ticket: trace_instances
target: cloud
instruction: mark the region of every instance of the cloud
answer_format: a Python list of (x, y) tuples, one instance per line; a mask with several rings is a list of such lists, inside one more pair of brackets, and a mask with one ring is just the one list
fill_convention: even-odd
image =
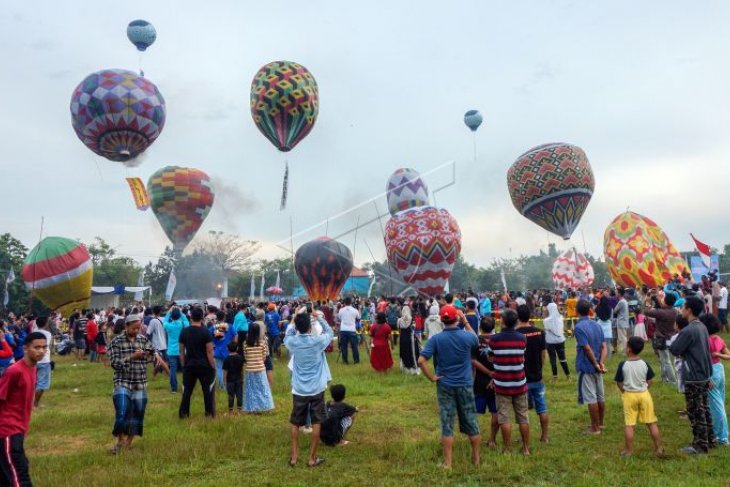
[(257, 200), (250, 194), (239, 187), (229, 183), (220, 178), (212, 178), (211, 183), (215, 195), (215, 199), (210, 217), (213, 221), (223, 226), (227, 229), (233, 228), (238, 230), (238, 224), (244, 214), (255, 212), (259, 205)]

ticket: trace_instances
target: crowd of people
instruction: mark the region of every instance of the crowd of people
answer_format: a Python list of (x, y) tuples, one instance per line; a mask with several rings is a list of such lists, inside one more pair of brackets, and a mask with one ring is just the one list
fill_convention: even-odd
[[(325, 461), (318, 455), (319, 441), (329, 445), (343, 444), (359, 410), (344, 402), (346, 387), (333, 384), (326, 353), (337, 353), (336, 360), (356, 367), (364, 350), (374, 371), (387, 374), (395, 365), (394, 352), (397, 347), (400, 371), (408, 375), (423, 375), (436, 384), (445, 469), (451, 467), (455, 419), (472, 444), (472, 462), (479, 464), (481, 437), (478, 415), (490, 413), (488, 446), (494, 447), (501, 432), (503, 450), (510, 451), (513, 417), (519, 428), (523, 454), (530, 455), (529, 409), (534, 409), (540, 425), (540, 442), (549, 443), (549, 417), (543, 366), (549, 360), (552, 379), (577, 377), (579, 403), (586, 405), (590, 422), (587, 435), (600, 435), (605, 427), (605, 361), (613, 354), (624, 355), (614, 377), (623, 399), (625, 426), (624, 455), (632, 455), (636, 422), (647, 424), (657, 455), (663, 455), (659, 428), (649, 388), (655, 373), (641, 355), (648, 342), (660, 360), (660, 379), (685, 395), (687, 416), (692, 425), (693, 441), (683, 452), (702, 455), (717, 445), (728, 445), (723, 360), (730, 360), (730, 353), (718, 332), (727, 329), (727, 287), (713, 276), (704, 283), (692, 284), (674, 278), (661, 289), (583, 289), (579, 290), (477, 293), (470, 291), (433, 297), (352, 298), (313, 304), (304, 300), (252, 303), (230, 300), (218, 307), (206, 305), (133, 306), (100, 310), (77, 310), (66, 319), (60, 316), (8, 316), (0, 322), (0, 417), (13, 413), (17, 420), (0, 428), (0, 437), (9, 447), (0, 464), (6, 480), (28, 471), (21, 445), (33, 407), (41, 407), (41, 397), (51, 386), (52, 352), (106, 365), (113, 370), (114, 437), (113, 455), (130, 447), (134, 437), (143, 435), (148, 373), (169, 375), (170, 393), (178, 393), (178, 374), (183, 374), (179, 418), (188, 418), (195, 385), (200, 382), (206, 416), (216, 417), (216, 391), (227, 394), (227, 413), (263, 414), (274, 410), (273, 366), (286, 365), (290, 373), (292, 394), (290, 465), (299, 463), (299, 433), (312, 433), (307, 465), (316, 467)], [(566, 342), (575, 338), (576, 358), (573, 373), (566, 359)], [(325, 402), (326, 389), (330, 389), (332, 402)], [(282, 345), (287, 351), (286, 362), (282, 357)]]

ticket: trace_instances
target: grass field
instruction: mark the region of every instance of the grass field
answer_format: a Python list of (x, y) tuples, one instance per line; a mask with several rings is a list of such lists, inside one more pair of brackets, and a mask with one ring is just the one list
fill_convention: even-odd
[[(576, 384), (561, 378), (558, 382), (546, 381), (551, 423), (550, 444), (539, 444), (539, 421), (531, 410), (532, 457), (519, 455), (519, 443), (513, 443), (513, 453), (506, 455), (484, 447), (481, 468), (470, 467), (468, 441), (457, 437), (453, 472), (444, 472), (436, 467), (440, 459), (439, 430), (434, 386), (421, 376), (406, 376), (396, 372), (378, 377), (370, 368), (366, 358), (357, 366), (336, 363), (336, 354), (328, 355), (334, 381), (348, 386), (348, 401), (362, 410), (349, 437), (351, 445), (335, 448), (322, 447), (321, 454), (327, 461), (321, 468), (307, 468), (302, 460), (295, 469), (288, 466), (289, 440), (290, 386), (285, 360), (275, 361), (275, 413), (262, 416), (222, 416), (210, 421), (203, 418), (202, 397), (198, 389), (193, 397), (192, 419), (181, 421), (176, 417), (180, 396), (170, 394), (165, 375), (150, 381), (144, 438), (136, 440), (133, 449), (115, 458), (106, 452), (113, 443), (111, 432), (114, 414), (111, 398), (112, 370), (99, 364), (79, 363), (69, 357), (57, 357), (52, 389), (44, 399), (45, 407), (35, 411), (26, 444), (33, 480), (38, 486), (91, 485), (159, 486), (176, 485), (335, 485), (339, 486), (432, 485), (522, 485), (619, 486), (730, 485), (730, 448), (722, 447), (705, 456), (691, 459), (675, 452), (689, 443), (692, 434), (687, 420), (678, 418), (677, 411), (683, 408), (683, 397), (667, 386), (656, 383), (652, 390), (668, 459), (658, 460), (652, 455), (651, 442), (645, 428), (637, 429), (635, 456), (626, 460), (618, 455), (623, 442), (623, 421), (619, 392), (611, 381), (619, 360), (616, 356), (608, 362), (606, 432), (598, 438), (581, 435), (588, 423), (587, 411), (576, 403)], [(648, 346), (643, 355), (658, 372), (658, 362)], [(573, 369), (574, 341), (568, 339), (569, 361)], [(218, 395), (219, 414), (225, 411), (225, 395)], [(489, 429), (486, 416), (481, 419), (483, 433)], [(309, 446), (308, 436), (303, 435), (303, 449)]]

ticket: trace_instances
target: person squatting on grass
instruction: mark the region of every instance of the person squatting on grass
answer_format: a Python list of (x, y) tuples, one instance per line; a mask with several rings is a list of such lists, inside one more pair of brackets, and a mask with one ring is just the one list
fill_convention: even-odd
[(0, 485), (28, 487), (32, 486), (29, 469), (29, 463), (24, 450), (24, 442), (25, 436), (28, 432), (33, 406), (36, 383), (36, 365), (44, 356), (49, 347), (44, 334), (39, 332), (30, 332), (23, 343), (24, 356), (9, 367), (0, 379), (0, 442), (2, 449), (0, 453)]
[(626, 351), (627, 359), (619, 364), (615, 376), (615, 381), (622, 394), (625, 426), (625, 449), (620, 453), (624, 456), (629, 456), (633, 454), (634, 438), (634, 432), (637, 421), (646, 424), (653, 442), (656, 455), (663, 456), (660, 433), (654, 408), (652, 397), (648, 390), (652, 383), (654, 373), (650, 365), (639, 357), (644, 347), (644, 341), (639, 337), (635, 336), (628, 339)]
[(341, 384), (335, 384), (330, 389), (330, 393), (332, 397), (332, 402), (327, 402), (327, 419), (322, 423), (321, 427), (320, 438), (323, 443), (329, 446), (342, 446), (350, 443), (345, 438), (347, 433), (352, 426), (356, 415), (359, 410), (358, 408), (344, 402), (346, 391), (346, 387)]
[[(475, 400), (473, 391), (472, 360), (477, 358), (479, 343), (477, 336), (474, 332), (461, 330), (458, 325), (458, 313), (453, 305), (444, 305), (439, 312), (445, 327), (443, 331), (428, 340), (418, 359), (418, 364), (426, 377), (437, 386), (437, 394), (441, 427), (441, 440), (444, 458), (442, 466), (448, 470), (452, 465), (454, 422), (458, 413), (460, 432), (469, 436), (472, 451), (471, 460), (474, 465), (480, 465), (480, 445), (481, 437), (476, 414)], [(438, 361), (435, 376), (426, 363), (431, 357)]]
[(108, 349), (110, 360), (110, 364), (114, 372), (113, 380), (114, 384), (113, 401), (116, 413), (114, 426), (112, 434), (118, 439), (117, 443), (109, 453), (118, 454), (125, 448), (129, 448), (135, 436), (142, 436), (147, 397), (147, 363), (154, 363), (169, 373), (169, 368), (162, 358), (155, 351), (147, 337), (140, 333), (141, 321), (139, 315), (129, 314), (125, 320), (125, 329), (123, 333), (113, 338), (110, 343)]

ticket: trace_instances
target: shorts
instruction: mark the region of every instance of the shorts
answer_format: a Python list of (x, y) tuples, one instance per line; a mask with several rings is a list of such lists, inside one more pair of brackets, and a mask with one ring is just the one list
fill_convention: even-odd
[(311, 414), (311, 424), (321, 424), (326, 420), (327, 416), (326, 408), (324, 398), (324, 391), (314, 396), (300, 396), (293, 393), (293, 407), (290, 419), (290, 424), (297, 426), (303, 426), (307, 424), (307, 416)]
[(86, 348), (86, 340), (83, 338), (79, 339), (74, 340), (74, 345), (76, 349), (81, 350), (85, 350)]
[(273, 371), (273, 363), (270, 355), (267, 355), (267, 356), (264, 361), (265, 369), (268, 372)]
[(39, 363), (36, 365), (37, 371), (37, 376), (36, 391), (45, 391), (50, 389), (51, 381), (51, 363)]
[(603, 378), (600, 373), (586, 373), (583, 372), (579, 373), (578, 386), (578, 403), (587, 405), (605, 402), (604, 385)]
[(535, 410), (538, 415), (542, 414), (547, 413), (548, 410), (546, 398), (545, 385), (543, 382), (537, 382), (533, 383), (528, 383), (528, 389), (527, 393), (528, 397), (528, 401), (532, 401), (534, 405)]
[(479, 414), (485, 414), (487, 410), (492, 414), (496, 414), (497, 412), (496, 399), (494, 393), (486, 396), (475, 396), (475, 402), (476, 412)]
[(637, 421), (644, 424), (656, 423), (658, 421), (654, 411), (653, 400), (648, 390), (643, 392), (624, 392), (622, 396), (625, 426), (635, 426)]
[(437, 385), (437, 395), (442, 433), (442, 437), (453, 437), (454, 433), (454, 422), (457, 415), (459, 419), (459, 428), (460, 432), (469, 436), (474, 436), (479, 435), (480, 431), (476, 416), (476, 412), (475, 401), (472, 387), (454, 387)]
[(505, 395), (497, 394), (496, 398), (498, 413), (498, 422), (500, 425), (505, 424), (509, 424), (511, 421), (511, 416), (510, 412), (514, 410), (514, 414), (517, 424), (529, 424), (528, 409), (527, 393), (517, 395)]

